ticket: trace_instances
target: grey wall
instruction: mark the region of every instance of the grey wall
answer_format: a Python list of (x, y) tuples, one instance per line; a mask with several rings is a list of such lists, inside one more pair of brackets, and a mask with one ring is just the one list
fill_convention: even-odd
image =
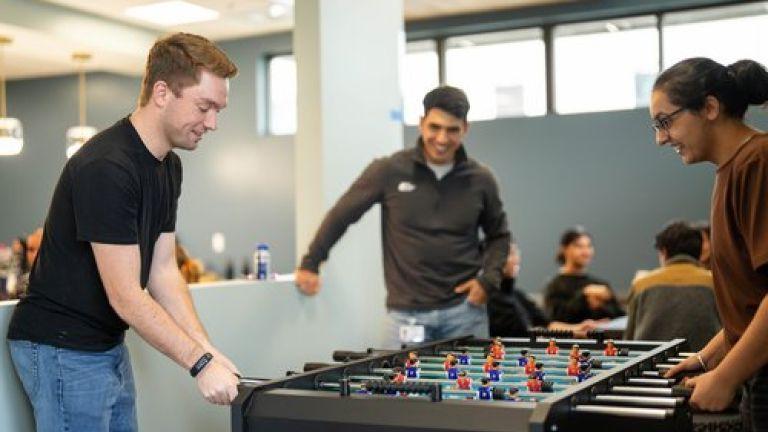
[[(268, 53), (291, 51), (291, 39), (287, 34), (260, 38), (249, 38), (220, 44), (239, 66), (239, 75), (231, 81), (229, 104), (220, 117), (219, 129), (205, 137), (196, 152), (180, 152), (184, 165), (184, 183), (178, 218), (177, 233), (193, 255), (201, 257), (221, 269), (227, 257), (235, 258), (238, 269), (243, 259), (250, 256), (258, 242), (270, 243), (274, 270), (282, 272), (291, 272), (295, 265), (293, 148), (293, 137), (263, 137), (256, 131), (260, 124), (256, 117), (264, 111), (257, 109), (257, 99), (263, 97), (265, 72), (264, 56)], [(211, 234), (218, 231), (226, 234), (227, 250), (221, 257), (214, 256), (210, 245)]]
[[(658, 266), (652, 240), (664, 223), (674, 218), (708, 219), (710, 191), (713, 183), (714, 169), (708, 164), (685, 166), (670, 148), (659, 149), (654, 143), (647, 109), (638, 110), (531, 118), (505, 119), (472, 123), (467, 140), (468, 154), (492, 168), (498, 178), (511, 229), (522, 250), (521, 287), (530, 292), (538, 291), (557, 270), (554, 258), (561, 232), (575, 224), (583, 224), (594, 236), (596, 253), (591, 271), (609, 280), (617, 291), (625, 291), (637, 269)], [(763, 111), (750, 113), (750, 121), (764, 129), (768, 126), (768, 115)], [(412, 145), (418, 135), (417, 128), (407, 128), (406, 143)]]

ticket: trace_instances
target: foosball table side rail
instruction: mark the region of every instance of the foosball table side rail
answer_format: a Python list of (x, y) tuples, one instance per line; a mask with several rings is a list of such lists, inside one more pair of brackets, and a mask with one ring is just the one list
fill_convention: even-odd
[[(683, 395), (688, 393), (682, 389), (674, 389), (670, 379), (668, 385), (645, 378), (643, 372), (656, 369), (658, 365), (663, 365), (673, 358), (678, 357), (687, 346), (684, 339), (675, 339), (653, 348), (644, 355), (629, 361), (619, 370), (605, 372), (597, 375), (589, 380), (569, 388), (554, 398), (547, 399), (539, 403), (533, 411), (530, 422), (532, 432), (605, 431), (636, 432), (654, 430), (689, 432), (693, 430), (691, 413)], [(642, 385), (635, 387), (638, 392), (618, 395), (613, 393), (614, 389), (631, 385), (644, 380), (658, 386), (650, 389), (668, 390), (669, 396), (660, 397), (643, 395), (642, 390), (649, 388)], [(617, 345), (637, 349), (639, 344), (650, 344), (642, 341), (618, 341)]]
[[(231, 410), (232, 432), (251, 432), (259, 430), (302, 431), (324, 431), (331, 427), (334, 431), (384, 432), (407, 431), (414, 432), (444, 430), (492, 431), (530, 430), (539, 432), (592, 431), (608, 430), (626, 432), (654, 429), (686, 432), (690, 430), (690, 414), (683, 404), (669, 408), (624, 406), (619, 409), (601, 400), (610, 397), (611, 389), (642, 377), (643, 373), (679, 354), (685, 342), (680, 339), (663, 343), (617, 341), (617, 346), (644, 352), (620, 367), (602, 372), (582, 383), (574, 385), (539, 402), (514, 402), (514, 410), (504, 404), (489, 404), (485, 401), (471, 400), (446, 400), (436, 403), (423, 399), (348, 394), (341, 398), (339, 392), (319, 392), (322, 383), (341, 383), (340, 390), (348, 376), (369, 374), (373, 370), (401, 365), (409, 352), (415, 350), (421, 355), (437, 355), (446, 350), (454, 350), (465, 345), (484, 346), (491, 339), (474, 339), (469, 336), (430, 343), (395, 351), (369, 351), (369, 356), (347, 361), (274, 380), (256, 383), (242, 383)], [(536, 337), (529, 339), (503, 339), (518, 346), (545, 347), (547, 338)], [(577, 340), (583, 348), (601, 349), (603, 340)]]

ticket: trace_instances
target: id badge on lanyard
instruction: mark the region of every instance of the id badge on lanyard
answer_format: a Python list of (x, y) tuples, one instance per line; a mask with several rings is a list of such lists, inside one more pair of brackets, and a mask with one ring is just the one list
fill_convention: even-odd
[(401, 343), (408, 344), (416, 344), (424, 342), (425, 336), (425, 326), (416, 324), (416, 319), (410, 319), (409, 325), (403, 325), (399, 327), (399, 338)]

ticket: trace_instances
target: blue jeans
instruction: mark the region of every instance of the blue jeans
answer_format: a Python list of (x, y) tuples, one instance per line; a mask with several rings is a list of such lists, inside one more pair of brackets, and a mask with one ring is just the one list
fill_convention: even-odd
[(16, 371), (33, 406), (37, 432), (77, 432), (81, 431), (96, 432), (133, 432), (138, 430), (135, 403), (135, 389), (128, 351), (124, 343), (104, 352), (75, 351), (27, 341), (11, 340), (9, 344), (10, 352)]
[(414, 324), (425, 326), (425, 342), (454, 337), (470, 335), (481, 338), (487, 338), (489, 333), (489, 325), (486, 305), (477, 306), (470, 303), (465, 299), (460, 304), (443, 309), (421, 310), (406, 310), (388, 309), (386, 348), (398, 348), (401, 344), (399, 331), (401, 326)]

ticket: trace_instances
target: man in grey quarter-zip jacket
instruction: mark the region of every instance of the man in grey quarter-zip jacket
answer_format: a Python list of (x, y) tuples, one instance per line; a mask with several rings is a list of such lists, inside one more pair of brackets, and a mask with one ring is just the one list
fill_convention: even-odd
[[(326, 215), (296, 273), (296, 284), (303, 293), (314, 296), (319, 290), (319, 267), (328, 257), (330, 250), (350, 225), (358, 221), (376, 202), (381, 205), (384, 273), (387, 290), (388, 328), (388, 345), (394, 347), (405, 341), (400, 336), (403, 329), (423, 326), (425, 341), (470, 334), (480, 337), (488, 337), (488, 320), (485, 306), (488, 293), (498, 289), (509, 247), (510, 235), (496, 180), (490, 170), (467, 156), (462, 142), (469, 128), (467, 120), (469, 103), (463, 90), (443, 85), (429, 92), (423, 100), (424, 114), (419, 123), (420, 135), (416, 146), (373, 161)], [(485, 237), (481, 240), (478, 228), (482, 229)]]

